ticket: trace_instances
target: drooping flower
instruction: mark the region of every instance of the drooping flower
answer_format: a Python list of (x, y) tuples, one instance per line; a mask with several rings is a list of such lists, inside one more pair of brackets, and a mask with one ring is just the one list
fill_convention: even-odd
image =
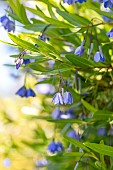
[(27, 89), (26, 93), (26, 97), (35, 97), (36, 95), (34, 91), (30, 88), (28, 89)]
[(74, 53), (75, 55), (82, 56), (84, 53), (84, 45), (85, 41), (82, 41), (81, 45), (78, 47), (76, 49)]
[(96, 62), (100, 62), (98, 61), (103, 62), (104, 62), (106, 58), (105, 57), (102, 52), (101, 46), (99, 46), (99, 51), (96, 52), (94, 56), (94, 61)]
[(63, 3), (68, 3), (69, 5), (74, 3), (76, 1), (72, 0), (63, 0)]
[(106, 8), (108, 7), (112, 8), (113, 6), (113, 0), (103, 0), (104, 4), (105, 9)]
[(49, 37), (48, 37), (44, 34), (41, 35), (40, 34), (38, 38), (43, 41), (49, 40), (48, 41), (50, 40)]
[(63, 100), (64, 104), (72, 104), (73, 102), (73, 98), (71, 93), (67, 91), (66, 91), (63, 96)]
[(19, 68), (22, 64), (26, 64), (25, 65), (30, 63), (31, 62), (30, 59), (26, 59), (18, 57), (15, 62), (16, 62), (16, 69), (20, 69)]
[(57, 147), (57, 152), (60, 152), (64, 150), (63, 147), (62, 143), (60, 142), (58, 142), (56, 143)]
[[(113, 19), (109, 18), (110, 17), (103, 16), (102, 18), (107, 22), (113, 22)], [(106, 12), (112, 13), (111, 14), (112, 16), (113, 12), (113, 11), (107, 8), (105, 11)]]
[(13, 31), (14, 33), (15, 29), (15, 22), (11, 20), (5, 15), (0, 18), (0, 23), (1, 21), (2, 25), (6, 31), (7, 30), (9, 32)]
[(22, 86), (16, 93), (16, 95), (19, 95), (21, 97), (27, 97), (25, 98), (31, 97), (35, 97), (36, 96), (35, 92), (30, 88), (28, 89), (27, 90), (25, 86)]
[(61, 93), (59, 92), (54, 95), (56, 96), (54, 96), (52, 101), (55, 105), (58, 104), (62, 105), (63, 103), (63, 98)]
[(102, 127), (97, 130), (97, 134), (100, 136), (106, 136), (107, 135), (107, 131), (105, 127)]
[(9, 20), (9, 18), (5, 15), (0, 18), (0, 23), (1, 21), (3, 28), (4, 26), (4, 29), (7, 24)]
[(109, 38), (113, 38), (113, 27), (107, 34)]
[(23, 58), (17, 58), (15, 62), (16, 62), (16, 69), (20, 69), (19, 68), (23, 63), (24, 62)]
[(25, 86), (22, 86), (16, 93), (16, 95), (19, 95), (21, 97), (26, 97), (26, 90), (27, 90)]
[(52, 140), (48, 146), (47, 149), (49, 152), (53, 153), (57, 152), (57, 146), (54, 140)]
[(4, 28), (9, 32), (13, 31), (14, 33), (15, 29), (15, 22), (10, 20), (9, 20), (7, 24)]
[(53, 139), (48, 146), (47, 149), (48, 151), (54, 154), (54, 153), (58, 153), (62, 151), (63, 151), (63, 146), (61, 142), (55, 142)]
[(37, 166), (44, 167), (42, 166), (47, 166), (48, 165), (48, 161), (46, 159), (42, 159), (40, 160), (36, 160), (35, 165)]
[(85, 0), (63, 0), (63, 3), (68, 3), (70, 5), (77, 2), (82, 3), (87, 1)]
[(80, 140), (80, 135), (76, 133), (76, 130), (75, 132), (72, 128), (69, 132), (68, 130), (67, 136), (74, 139), (79, 140)]

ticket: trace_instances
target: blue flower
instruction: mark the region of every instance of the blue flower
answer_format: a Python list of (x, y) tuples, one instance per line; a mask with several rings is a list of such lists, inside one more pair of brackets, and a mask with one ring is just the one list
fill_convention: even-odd
[(60, 152), (64, 150), (63, 147), (62, 143), (60, 142), (58, 142), (56, 143), (57, 147), (57, 152)]
[(36, 95), (34, 91), (30, 88), (28, 89), (27, 89), (25, 97), (35, 97)]
[[(107, 22), (112, 22), (113, 20), (113, 19), (109, 18), (110, 17), (103, 16), (103, 19)], [(112, 13), (111, 14), (112, 16), (113, 12), (113, 11), (109, 9), (106, 9), (105, 13), (106, 12)]]
[(16, 69), (20, 69), (19, 68), (23, 63), (24, 62), (23, 58), (17, 58), (16, 61)]
[(109, 38), (113, 38), (113, 27), (107, 34)]
[(23, 59), (23, 64), (25, 64), (25, 65), (30, 63), (31, 62), (30, 59)]
[(4, 29), (7, 24), (9, 20), (9, 18), (5, 15), (0, 18), (0, 23), (1, 21), (3, 28), (4, 26)]
[(22, 86), (16, 93), (16, 95), (19, 95), (21, 97), (27, 97), (25, 98), (31, 97), (35, 97), (36, 96), (35, 92), (30, 88), (28, 89), (27, 90), (25, 86)]
[(44, 34), (41, 35), (40, 34), (38, 38), (43, 41), (49, 40), (48, 41), (50, 40), (49, 37), (48, 37)]
[(73, 98), (71, 93), (67, 91), (66, 91), (63, 96), (63, 100), (64, 104), (72, 104), (73, 102)]
[(68, 3), (70, 5), (77, 2), (82, 3), (87, 1), (85, 0), (63, 0), (63, 3)]
[(57, 151), (57, 145), (54, 141), (53, 139), (49, 145), (48, 144), (47, 150), (52, 153), (58, 152)]
[(60, 92), (59, 92), (54, 95), (56, 96), (54, 96), (52, 101), (55, 105), (58, 104), (62, 105), (63, 103), (63, 98)]
[(20, 69), (19, 68), (22, 64), (26, 64), (25, 65), (30, 63), (31, 62), (30, 59), (17, 58), (16, 61), (16, 69)]
[(76, 133), (72, 128), (67, 134), (68, 137), (78, 140), (80, 140), (80, 135)]
[(97, 51), (94, 56), (94, 61), (96, 62), (100, 62), (98, 61), (103, 62), (105, 61), (105, 57), (104, 56), (101, 52)]
[(81, 45), (78, 47), (76, 49), (74, 53), (75, 55), (82, 56), (84, 53), (84, 43), (86, 42), (82, 41)]
[(10, 20), (9, 20), (7, 24), (4, 28), (9, 32), (13, 31), (14, 33), (15, 29), (15, 22)]
[(26, 97), (26, 88), (27, 87), (23, 86), (16, 92), (16, 95), (19, 95), (21, 97)]
[(108, 7), (112, 8), (113, 6), (113, 0), (103, 0), (104, 4), (105, 9), (106, 8)]
[(102, 127), (98, 129), (97, 134), (100, 136), (106, 136), (107, 134), (106, 128)]
[(9, 32), (13, 31), (14, 33), (15, 29), (15, 22), (10, 20), (5, 14), (4, 17), (3, 15), (0, 19), (0, 23), (1, 21), (2, 25), (6, 31), (7, 30)]
[(55, 142), (53, 139), (48, 146), (47, 149), (48, 151), (54, 154), (55, 152), (59, 153), (59, 152), (63, 151), (63, 146), (61, 142)]
[(99, 51), (96, 52), (94, 56), (94, 61), (96, 62), (100, 62), (98, 61), (103, 62), (104, 62), (106, 58), (105, 57), (102, 52), (101, 46), (99, 46)]

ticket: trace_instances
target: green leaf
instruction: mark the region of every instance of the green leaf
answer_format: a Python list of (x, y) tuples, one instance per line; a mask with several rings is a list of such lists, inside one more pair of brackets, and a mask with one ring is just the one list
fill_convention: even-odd
[(75, 145), (75, 146), (79, 146), (78, 147), (83, 149), (85, 151), (91, 153), (91, 151), (83, 144), (77, 140), (70, 138), (66, 136), (63, 137), (69, 142)]
[(104, 119), (106, 120), (110, 118), (113, 118), (113, 112), (112, 112), (105, 110), (99, 110), (95, 112), (93, 116), (93, 118), (98, 120), (101, 119), (101, 120)]
[(103, 67), (102, 66), (105, 67), (106, 67), (106, 65), (102, 63), (96, 63), (90, 60), (88, 60), (88, 58), (83, 57), (79, 57), (73, 54), (69, 54), (67, 55), (66, 56), (66, 57), (73, 65), (78, 67), (78, 69), (81, 68), (81, 70), (85, 70), (87, 67), (87, 69), (90, 68), (101, 67), (99, 66)]
[[(100, 154), (100, 160), (102, 165), (102, 169), (105, 170), (106, 170), (106, 165), (104, 159), (104, 155), (102, 154)], [(104, 144), (104, 141), (102, 140), (101, 139), (100, 144)]]
[(84, 100), (82, 99), (81, 98), (82, 103), (86, 109), (87, 109), (92, 112), (96, 112), (98, 110)]
[(39, 52), (38, 48), (36, 47), (34, 47), (36, 46), (28, 42), (23, 40), (16, 36), (10, 33), (8, 34), (12, 41), (16, 43), (18, 45), (25, 49), (30, 50), (34, 52)]
[(101, 154), (113, 157), (113, 147), (102, 144), (90, 143), (86, 142), (88, 143), (85, 143), (83, 144), (92, 150), (100, 154)]
[(61, 16), (70, 23), (75, 26), (77, 26), (86, 25), (90, 23), (88, 20), (76, 14), (71, 14), (64, 11), (61, 11), (58, 7), (56, 10), (59, 15)]
[(52, 18), (50, 18), (46, 16), (45, 15), (37, 6), (37, 10), (35, 9), (31, 9), (33, 8), (26, 7), (26, 9), (39, 16), (49, 23), (50, 24), (57, 26), (59, 28), (75, 28), (70, 24), (66, 23)]

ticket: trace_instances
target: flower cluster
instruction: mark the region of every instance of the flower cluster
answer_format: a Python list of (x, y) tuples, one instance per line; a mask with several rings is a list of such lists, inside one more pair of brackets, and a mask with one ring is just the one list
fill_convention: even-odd
[[(102, 49), (100, 45), (98, 45), (98, 50), (95, 54), (93, 59), (95, 63), (96, 62), (104, 62), (106, 58), (105, 57), (103, 54)], [(88, 32), (87, 30), (85, 37), (80, 46), (76, 48), (74, 54), (78, 56), (82, 56), (84, 54), (85, 48), (85, 43), (87, 35), (87, 31)], [(92, 32), (91, 30), (90, 38), (90, 42), (88, 51), (87, 55), (89, 56), (89, 60), (90, 58), (92, 53), (93, 47), (92, 36)], [(113, 34), (111, 33), (112, 31), (112, 29), (110, 33), (107, 34), (109, 35)], [(97, 43), (99, 44), (97, 37), (97, 36), (96, 34)]]
[(59, 92), (55, 94), (55, 96), (53, 98), (52, 102), (56, 105), (57, 104), (61, 105), (66, 104), (64, 105), (68, 104), (72, 104), (73, 103), (73, 99), (72, 94), (68, 91), (66, 91), (63, 95)]
[(54, 154), (54, 153), (58, 153), (63, 151), (63, 149), (64, 151), (63, 146), (61, 142), (55, 142), (53, 139), (48, 146), (47, 149), (48, 151)]
[(1, 17), (0, 20), (1, 23), (5, 30), (7, 30), (9, 32), (13, 31), (14, 33), (15, 29), (15, 22), (11, 20), (5, 15)]
[(30, 88), (27, 89), (25, 86), (22, 86), (16, 93), (16, 95), (19, 95), (21, 97), (27, 97), (25, 98), (31, 97), (35, 97), (36, 95), (34, 91)]

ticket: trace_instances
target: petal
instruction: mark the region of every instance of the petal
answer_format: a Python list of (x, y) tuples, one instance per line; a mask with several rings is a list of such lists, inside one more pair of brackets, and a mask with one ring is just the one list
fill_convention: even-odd
[(97, 54), (94, 55), (94, 60), (95, 62), (99, 62), (100, 60), (100, 52), (99, 51), (95, 53)]
[(78, 47), (77, 47), (74, 53), (75, 55), (79, 55), (81, 50), (81, 46), (80, 46)]

